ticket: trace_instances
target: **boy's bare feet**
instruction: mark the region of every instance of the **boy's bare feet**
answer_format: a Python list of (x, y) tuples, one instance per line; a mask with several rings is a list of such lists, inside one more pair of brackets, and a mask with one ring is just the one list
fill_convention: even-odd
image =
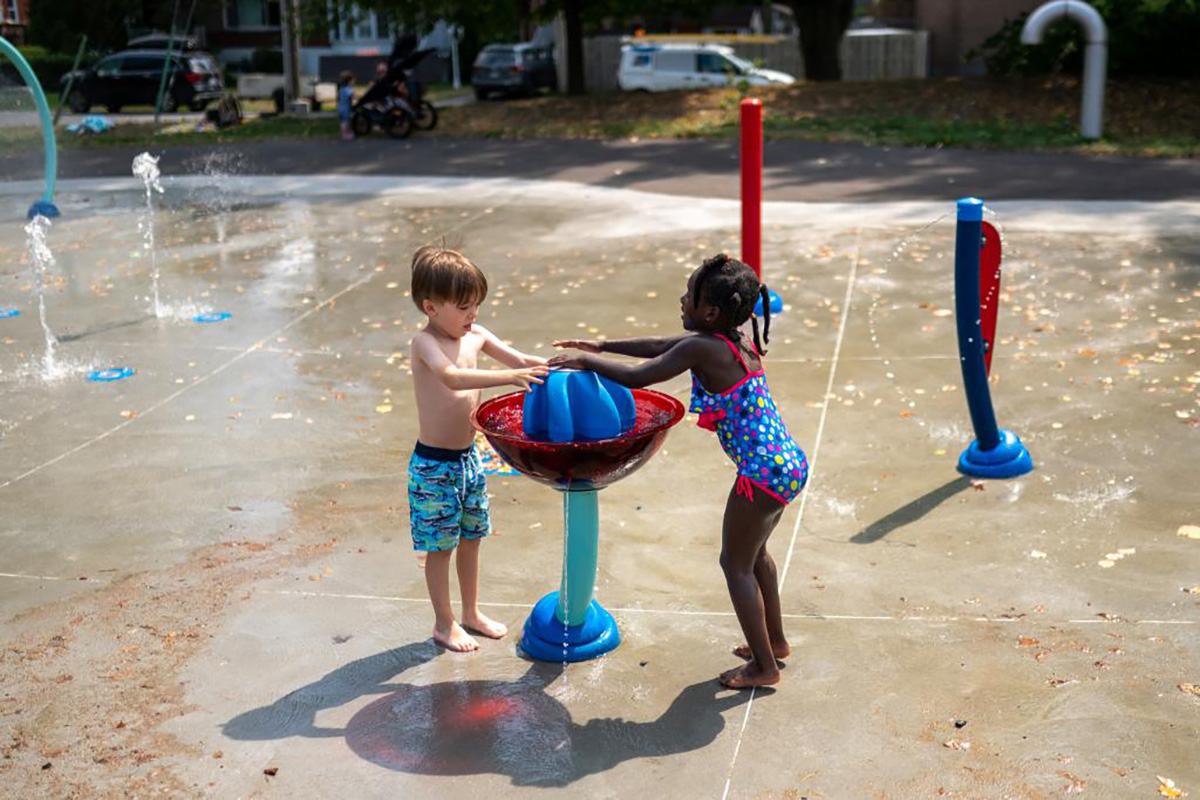
[[(786, 642), (779, 644), (772, 644), (772, 650), (776, 659), (782, 659), (786, 658), (790, 655), (791, 651), (790, 645)], [(748, 645), (744, 644), (735, 647), (732, 651), (733, 654), (748, 661), (753, 659), (753, 655), (751, 650)]]
[(723, 672), (718, 679), (723, 686), (732, 689), (743, 689), (761, 686), (770, 686), (779, 683), (781, 676), (778, 668), (768, 672), (760, 669), (756, 664), (752, 663)]
[(499, 639), (505, 637), (508, 631), (506, 625), (491, 619), (480, 612), (476, 613), (470, 617), (463, 615), (463, 626), (470, 631), (492, 639)]
[(479, 649), (479, 643), (456, 621), (451, 623), (449, 629), (443, 629), (435, 625), (433, 632), (433, 637), (436, 643), (453, 652), (471, 652)]

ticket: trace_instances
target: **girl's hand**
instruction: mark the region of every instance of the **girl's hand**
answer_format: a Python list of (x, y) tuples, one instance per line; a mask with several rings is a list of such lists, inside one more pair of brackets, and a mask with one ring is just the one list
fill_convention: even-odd
[(602, 352), (602, 342), (594, 340), (560, 340), (553, 342), (553, 346), (560, 348), (569, 348), (583, 351), (591, 353), (598, 353)]
[(529, 367), (511, 370), (511, 374), (510, 383), (521, 388), (527, 392), (532, 391), (533, 385), (544, 383), (543, 377), (548, 374), (549, 368), (543, 365)]
[(563, 368), (585, 370), (590, 368), (588, 365), (588, 356), (583, 354), (563, 354), (551, 358), (548, 363), (549, 367), (557, 369)]

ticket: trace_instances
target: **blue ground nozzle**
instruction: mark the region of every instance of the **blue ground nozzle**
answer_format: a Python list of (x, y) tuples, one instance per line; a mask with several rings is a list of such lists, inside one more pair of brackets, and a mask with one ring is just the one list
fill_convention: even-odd
[(136, 374), (136, 369), (125, 367), (111, 367), (94, 371), (87, 376), (88, 380), (94, 382), (112, 382), (121, 380)]
[(222, 322), (231, 318), (232, 314), (228, 312), (204, 312), (193, 316), (191, 321), (201, 324), (206, 324)]
[(535, 384), (524, 400), (522, 419), (524, 433), (528, 438), (539, 441), (566, 442), (599, 440), (618, 437), (632, 429), (637, 418), (631, 390), (590, 371), (552, 370), (541, 384)]

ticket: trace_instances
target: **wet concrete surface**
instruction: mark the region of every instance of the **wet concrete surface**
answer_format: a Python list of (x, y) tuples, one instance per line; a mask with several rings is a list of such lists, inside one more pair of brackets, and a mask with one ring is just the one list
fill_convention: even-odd
[[(1200, 684), (1200, 542), (1179, 534), (1200, 521), (1190, 469), (1198, 447), (1200, 241), (1195, 204), (995, 204), (1008, 251), (993, 391), (1000, 422), (1027, 442), (1037, 469), (1014, 481), (971, 482), (953, 469), (971, 434), (955, 354), (951, 267), (953, 228), (948, 204), (769, 204), (767, 274), (789, 307), (772, 325), (766, 371), (786, 421), (810, 456), (811, 482), (771, 537), (794, 651), (778, 688), (753, 694), (722, 691), (714, 681), (740, 637), (717, 562), (720, 514), (733, 473), (709, 435), (685, 421), (645, 469), (602, 492), (598, 599), (617, 616), (624, 643), (603, 660), (566, 666), (530, 663), (515, 652), (515, 634), (534, 600), (556, 587), (562, 558), (560, 496), (520, 476), (489, 479), (496, 533), (483, 550), (484, 609), (515, 632), (467, 657), (436, 650), (420, 564), (409, 547), (404, 466), (415, 436), (406, 342), (422, 321), (406, 295), (410, 252), (430, 240), (462, 248), (486, 270), (492, 289), (482, 322), (525, 349), (546, 354), (552, 337), (674, 333), (685, 277), (704, 255), (737, 248), (737, 205), (567, 184), (447, 180), (233, 179), (215, 171), (166, 184), (154, 222), (167, 320), (148, 315), (150, 268), (138, 223), (143, 196), (129, 181), (67, 182), (50, 240), (57, 261), (47, 307), (69, 375), (49, 382), (38, 374), (42, 340), (20, 224), (28, 191), (10, 183), (0, 194), (0, 307), (21, 311), (0, 323), (0, 602), (9, 662), (40, 613), (83, 619), (69, 644), (99, 674), (106, 632), (119, 639), (154, 615), (154, 591), (135, 597), (110, 631), (79, 611), (138, 581), (160, 588), (206, 546), (313, 555), (267, 563), (206, 617), (199, 643), (168, 665), (178, 696), (147, 728), (170, 739), (144, 761), (70, 760), (88, 736), (66, 715), (0, 713), (12, 738), (42, 736), (42, 756), (15, 750), (5, 779), (52, 794), (85, 779), (106, 787), (171, 778), (174, 791), (216, 797), (470, 797), (568, 793), (591, 797), (949, 797), (1154, 796), (1161, 776), (1200, 792), (1195, 754), (1200, 698), (1180, 687)], [(21, 707), (50, 667), (5, 686), (5, 700)], [(84, 380), (90, 368), (132, 366), (136, 375), (108, 385)], [(60, 693), (97, 704), (79, 667)], [(190, 322), (203, 309), (231, 312), (221, 324)], [(689, 385), (681, 377), (662, 389), (684, 398)]]
[[(353, 177), (431, 175), (459, 178), (520, 178), (528, 180), (555, 180), (692, 197), (739, 197), (738, 146), (736, 141), (641, 141), (452, 139), (417, 135), (402, 142), (372, 137), (351, 142), (285, 141), (223, 145), (172, 146), (168, 140), (160, 150), (165, 174), (195, 171), (196, 162), (215, 159), (237, 162), (238, 174), (305, 175), (317, 172)], [(767, 200), (819, 202), (849, 201), (871, 203), (951, 198), (972, 193), (993, 201), (1017, 199), (1159, 201), (1200, 199), (1200, 165), (1193, 159), (1161, 159), (1067, 154), (864, 146), (797, 141), (769, 141), (764, 152), (763, 192)], [(108, 147), (60, 151), (58, 173), (62, 178), (124, 177), (138, 149)], [(0, 155), (0, 177), (8, 180), (34, 180), (43, 176), (40, 152)]]

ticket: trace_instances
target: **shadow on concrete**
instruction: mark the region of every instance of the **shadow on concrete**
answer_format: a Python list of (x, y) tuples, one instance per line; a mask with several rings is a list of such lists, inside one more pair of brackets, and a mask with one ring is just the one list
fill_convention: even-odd
[[(531, 661), (526, 674), (515, 680), (470, 680), (414, 685), (389, 682), (402, 672), (434, 660), (442, 651), (429, 640), (374, 655), (348, 664), (268, 705), (239, 715), (223, 725), (224, 734), (235, 740), (270, 740), (298, 736), (315, 738), (342, 737), (353, 752), (377, 766), (412, 774), (454, 776), (491, 773), (508, 776), (514, 785), (562, 787), (631, 759), (664, 756), (700, 749), (714, 742), (725, 727), (724, 712), (749, 701), (749, 692), (727, 692), (713, 679), (685, 687), (661, 716), (645, 723), (613, 718), (593, 719), (582, 725), (575, 723), (566, 707), (546, 690), (562, 675), (562, 665)], [(343, 728), (316, 725), (316, 714), (370, 695), (380, 696), (357, 712)]]
[(972, 480), (965, 476), (960, 476), (920, 497), (873, 523), (852, 537), (849, 541), (856, 544), (871, 544), (887, 536), (897, 529), (922, 518), (947, 500), (970, 486)]
[(153, 315), (146, 314), (135, 318), (104, 323), (76, 332), (65, 333), (56, 335), (57, 342), (65, 343), (74, 342), (95, 335), (138, 325), (155, 318)]

